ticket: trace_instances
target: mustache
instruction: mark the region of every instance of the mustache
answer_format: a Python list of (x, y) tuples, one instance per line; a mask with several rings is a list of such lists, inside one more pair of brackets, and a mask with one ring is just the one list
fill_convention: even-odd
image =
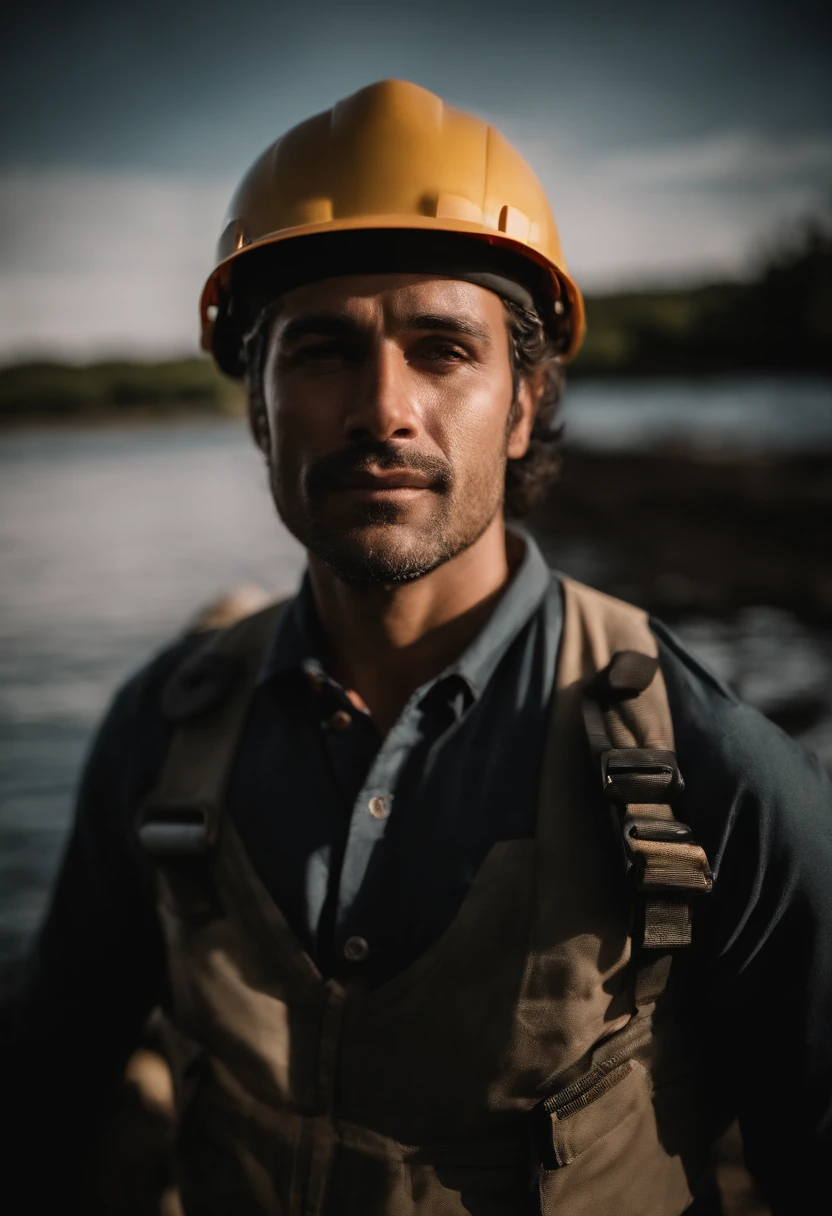
[(359, 441), (349, 447), (320, 458), (308, 468), (305, 479), (307, 494), (312, 499), (317, 499), (340, 486), (348, 475), (375, 470), (411, 470), (421, 474), (431, 481), (430, 490), (439, 493), (449, 493), (453, 480), (452, 471), (448, 463), (436, 457), (414, 451), (410, 453), (398, 445), (382, 441)]

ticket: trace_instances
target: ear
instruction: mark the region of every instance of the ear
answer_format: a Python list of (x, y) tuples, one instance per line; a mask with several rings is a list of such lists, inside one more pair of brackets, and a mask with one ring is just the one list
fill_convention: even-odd
[(541, 373), (533, 375), (522, 375), (512, 408), (514, 420), (509, 436), (507, 447), (507, 459), (521, 459), (528, 450), (531, 434), (543, 390), (543, 378)]
[(265, 408), (262, 401), (255, 399), (249, 392), (248, 405), (248, 414), (250, 430), (255, 443), (267, 460), (270, 454), (270, 434), (268, 420)]

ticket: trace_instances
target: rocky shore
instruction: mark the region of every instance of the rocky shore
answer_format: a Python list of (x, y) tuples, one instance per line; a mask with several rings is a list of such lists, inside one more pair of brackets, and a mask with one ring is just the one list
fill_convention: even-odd
[(556, 567), (669, 619), (694, 613), (720, 617), (749, 606), (765, 605), (786, 609), (803, 620), (832, 628), (832, 451), (756, 454), (718, 450), (705, 452), (669, 447), (641, 453), (565, 449), (560, 481), (529, 522)]

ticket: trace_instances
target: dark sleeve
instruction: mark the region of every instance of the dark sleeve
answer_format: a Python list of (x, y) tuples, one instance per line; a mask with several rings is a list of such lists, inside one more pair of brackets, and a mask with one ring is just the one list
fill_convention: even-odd
[(832, 1196), (827, 1165), (832, 1144), (832, 786), (818, 760), (756, 711), (741, 702), (688, 654), (667, 629), (655, 622), (674, 722), (677, 753), (686, 784), (683, 814), (705, 848), (715, 874), (713, 894), (702, 898), (695, 909), (693, 959), (697, 1007), (714, 1065), (714, 1078), (739, 1114), (747, 1164), (765, 1192), (776, 1216), (812, 1211), (819, 1195)]
[(155, 912), (153, 875), (134, 843), (132, 826), (137, 804), (155, 781), (167, 746), (168, 730), (158, 711), (158, 685), (179, 652), (169, 652), (128, 683), (117, 696), (97, 735), (82, 775), (75, 818), (44, 923), (31, 950), (24, 984), (13, 1016), (11, 1049), (6, 1078), (17, 1118), (18, 1163), (27, 1162), (27, 1194), (35, 1187), (58, 1188), (65, 1205), (70, 1204), (113, 1092), (150, 1012), (163, 996), (165, 969), (161, 932)]

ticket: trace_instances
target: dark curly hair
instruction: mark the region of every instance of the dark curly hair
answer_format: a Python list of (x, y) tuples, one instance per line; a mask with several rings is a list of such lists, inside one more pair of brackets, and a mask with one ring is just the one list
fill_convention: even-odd
[[(558, 418), (565, 377), (561, 354), (566, 344), (566, 332), (553, 335), (548, 332), (536, 312), (504, 299), (510, 345), (514, 399), (508, 421), (509, 431), (517, 419), (517, 396), (521, 382), (525, 377), (538, 384), (538, 407), (527, 452), (524, 457), (507, 461), (505, 480), (504, 513), (510, 519), (523, 519), (542, 500), (557, 476), (561, 461), (560, 448), (563, 430)], [(275, 301), (261, 311), (243, 343), (244, 377), (249, 399), (249, 415), (253, 430), (256, 418), (265, 416), (263, 376), (266, 358), (269, 327), (279, 302)]]
[(505, 480), (504, 512), (507, 518), (524, 519), (544, 497), (556, 478), (560, 468), (563, 426), (559, 421), (559, 411), (565, 380), (565, 372), (561, 354), (568, 339), (565, 332), (552, 336), (546, 329), (537, 313), (504, 299), (509, 333), (513, 383), (515, 398), (509, 418), (509, 429), (515, 421), (517, 395), (522, 377), (527, 377), (539, 383), (538, 406), (527, 452), (522, 458), (507, 461)]

